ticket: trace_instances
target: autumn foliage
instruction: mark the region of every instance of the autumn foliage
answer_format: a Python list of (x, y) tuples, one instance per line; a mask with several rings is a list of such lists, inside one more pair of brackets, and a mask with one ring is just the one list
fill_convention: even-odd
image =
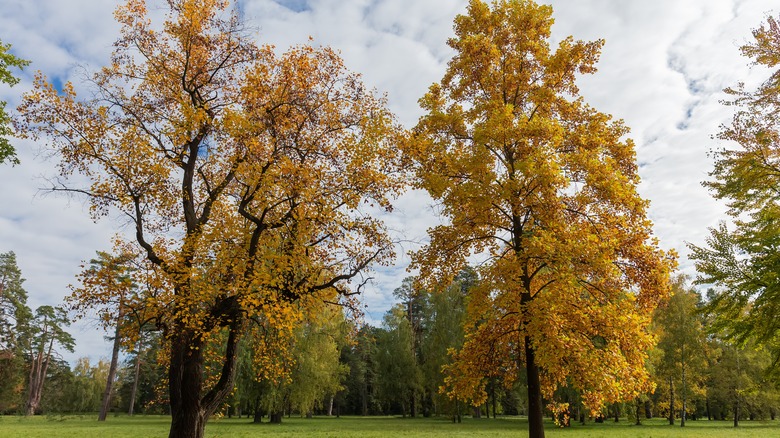
[[(149, 21), (145, 1), (130, 0), (115, 13), (123, 28), (110, 64), (92, 76), (85, 98), (69, 82), (59, 91), (40, 73), (21, 106), (17, 128), (29, 137), (43, 141), (60, 159), (60, 175), (51, 188), (88, 195), (94, 219), (113, 213), (127, 222), (138, 246), (156, 272), (154, 292), (143, 303), (156, 311), (154, 322), (163, 332), (170, 352), (169, 392), (173, 418), (170, 436), (201, 436), (205, 422), (232, 389), (238, 341), (249, 323), (293, 327), (303, 318), (306, 296), (332, 300), (358, 292), (370, 264), (387, 262), (392, 256), (392, 245), (381, 223), (364, 212), (365, 204), (389, 210), (391, 197), (403, 186), (397, 143), (403, 136), (384, 100), (362, 84), (358, 76), (346, 70), (336, 51), (299, 45), (278, 56), (272, 47), (255, 44), (225, 0), (169, 0), (167, 20), (161, 25)], [(220, 339), (221, 368), (213, 382), (203, 375), (204, 348)]]
[(415, 255), (413, 261), (430, 287), (448, 282), (473, 256), (480, 259), (481, 284), (470, 292), (465, 344), (450, 367), (445, 389), (451, 396), (478, 404), (486, 400), (485, 385), (491, 377), (501, 377), (508, 386), (520, 376), (524, 366), (528, 381), (531, 436), (543, 436), (541, 396), (556, 410), (565, 410), (567, 404), (555, 398), (556, 389), (567, 386), (579, 389), (588, 408), (598, 410), (604, 402), (622, 400), (653, 389), (645, 368), (646, 352), (654, 343), (647, 327), (654, 307), (669, 294), (668, 276), (675, 259), (658, 248), (646, 215), (647, 202), (637, 194), (638, 175), (633, 142), (626, 138), (628, 127), (589, 106), (578, 95), (576, 75), (593, 73), (603, 41), (585, 42), (566, 37), (553, 52), (548, 44), (553, 9), (527, 0), (496, 0), (489, 5), (479, 0), (471, 0), (466, 13), (455, 18), (455, 35), (448, 43), (456, 51), (441, 82), (433, 84), (420, 102), (425, 112), (414, 131), (416, 140), (417, 186), (426, 189), (437, 202), (448, 223), (430, 229), (431, 242)]

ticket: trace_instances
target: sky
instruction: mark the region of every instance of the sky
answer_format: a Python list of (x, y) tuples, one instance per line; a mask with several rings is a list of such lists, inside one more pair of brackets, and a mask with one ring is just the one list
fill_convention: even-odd
[[(596, 109), (624, 120), (632, 130), (630, 137), (635, 140), (641, 180), (640, 195), (650, 200), (649, 215), (662, 248), (679, 252), (680, 271), (694, 277), (695, 271), (687, 256), (686, 242), (702, 245), (710, 227), (726, 219), (724, 206), (713, 199), (702, 185), (713, 165), (708, 151), (731, 146), (713, 138), (722, 124), (729, 122), (733, 110), (722, 105), (723, 89), (743, 80), (750, 89), (769, 75), (740, 54), (739, 47), (750, 41), (752, 31), (770, 15), (780, 14), (780, 0), (553, 0), (552, 45), (569, 35), (585, 40), (605, 39), (597, 74), (579, 78), (581, 96)], [(453, 53), (445, 42), (452, 34), (452, 18), (465, 11), (467, 0), (240, 0), (238, 7), (260, 43), (272, 43), (280, 50), (309, 41), (338, 49), (350, 70), (361, 73), (366, 84), (388, 95), (390, 107), (404, 126), (412, 128), (421, 114), (417, 101), (432, 83), (440, 80)], [(0, 166), (0, 252), (14, 251), (25, 280), (29, 307), (60, 304), (81, 268), (99, 250), (110, 250), (110, 238), (124, 223), (108, 217), (95, 224), (90, 220), (84, 199), (44, 193), (44, 177), (56, 175), (55, 161), (47, 159), (40, 144), (14, 139), (21, 166)], [(112, 17), (118, 0), (0, 0), (0, 41), (13, 44), (12, 53), (33, 63), (19, 75), (23, 82), (12, 88), (0, 83), (0, 98), (11, 112), (31, 85), (32, 75), (39, 69), (57, 84), (72, 80), (77, 90), (86, 90), (80, 79), (106, 64), (120, 29)], [(363, 296), (369, 322), (378, 323), (393, 301), (392, 292), (408, 274), (406, 251), (417, 249), (426, 238), (426, 229), (438, 222), (430, 199), (422, 192), (408, 192), (396, 201), (394, 213), (383, 217), (400, 243), (396, 265), (374, 272), (375, 281)], [(92, 361), (110, 356), (110, 347), (94, 321), (78, 321), (69, 329), (77, 341), (76, 352), (62, 354), (70, 362), (87, 355)], [(151, 0), (153, 14), (159, 16), (164, 2)]]

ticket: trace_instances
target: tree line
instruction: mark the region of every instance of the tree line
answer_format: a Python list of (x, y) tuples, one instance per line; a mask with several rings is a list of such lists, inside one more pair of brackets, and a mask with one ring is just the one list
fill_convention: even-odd
[[(771, 379), (760, 372), (777, 359), (776, 260), (777, 94), (777, 72), (758, 90), (728, 89), (738, 113), (719, 138), (735, 142), (743, 149), (718, 151), (710, 189), (728, 204), (736, 226), (714, 228), (706, 247), (690, 247), (700, 275), (694, 281), (710, 289), (704, 301), (673, 276), (677, 256), (660, 248), (637, 187), (640, 180), (634, 145), (623, 122), (588, 105), (578, 93), (577, 77), (595, 72), (603, 40), (582, 41), (567, 37), (551, 48), (552, 8), (529, 0), (472, 1), (454, 21), (453, 56), (444, 75), (419, 101), (424, 113), (414, 128), (404, 129), (388, 109), (387, 99), (364, 85), (332, 48), (301, 44), (282, 53), (253, 39), (237, 11), (221, 0), (169, 0), (163, 25), (152, 23), (144, 0), (129, 0), (114, 13), (122, 29), (110, 62), (91, 76), (85, 98), (71, 82), (58, 89), (39, 71), (12, 119), (15, 135), (38, 142), (59, 162), (49, 190), (87, 197), (93, 219), (119, 215), (129, 225), (108, 251), (85, 265), (65, 306), (79, 318), (94, 313), (115, 342), (108, 365), (82, 362), (73, 370), (56, 360), (55, 348), (72, 348), (64, 309), (45, 306), (30, 312), (12, 252), (5, 255), (9, 287), (3, 286), (3, 372), (13, 376), (3, 389), (15, 409), (31, 414), (44, 408), (44, 382), (57, 371), (62, 391), (94, 391), (97, 376), (106, 377), (101, 399), (101, 421), (118, 402), (171, 414), (170, 437), (202, 437), (207, 419), (221, 412), (280, 421), (285, 414), (342, 413), (462, 416), (521, 412), (528, 416), (530, 437), (543, 437), (545, 413), (562, 425), (591, 416), (666, 415), (670, 421), (702, 418), (775, 416)], [(410, 187), (428, 191), (443, 219), (411, 258), (419, 276), (404, 281), (396, 291), (398, 301), (378, 328), (354, 323), (357, 297), (370, 279), (370, 268), (393, 262), (395, 242), (375, 211), (391, 211), (394, 198)], [(771, 17), (741, 50), (757, 64), (775, 67), (780, 61), (780, 29)], [(22, 67), (25, 62), (3, 56), (3, 81), (11, 83), (4, 65)], [(131, 360), (123, 369), (118, 362), (122, 348)], [(1, 156), (15, 163), (12, 147)], [(484, 261), (469, 269), (473, 256)]]
[[(292, 354), (281, 378), (259, 377), (252, 357), (255, 353), (247, 341), (240, 348), (235, 389), (217, 411), (219, 415), (251, 418), (256, 422), (282, 422), (284, 416), (395, 415), (414, 417), (445, 417), (460, 423), (462, 417), (483, 418), (528, 414), (527, 384), (522, 376), (507, 387), (503, 376), (493, 377), (488, 369), (475, 370), (487, 378), (487, 396), (481, 401), (448, 397), (448, 380), (456, 353), (464, 344), (469, 292), (481, 281), (475, 269), (468, 268), (460, 272), (448, 287), (432, 293), (416, 286), (415, 277), (407, 277), (394, 292), (396, 301), (378, 326), (355, 323), (340, 306), (333, 306), (296, 329), (288, 347)], [(701, 419), (738, 421), (775, 419), (780, 409), (780, 389), (772, 372), (773, 351), (755, 342), (737, 343), (727, 330), (712, 331), (718, 316), (709, 312), (705, 300), (685, 277), (676, 277), (669, 302), (655, 311), (651, 325), (657, 341), (650, 353), (646, 366), (656, 389), (631, 399), (609, 404), (592, 413), (583, 403), (581, 391), (569, 386), (561, 387), (545, 406), (567, 403), (565, 410), (546, 409), (545, 413), (566, 427), (572, 422), (632, 421), (639, 425), (644, 418), (665, 417), (672, 424)], [(3, 413), (39, 413), (51, 415), (74, 413), (115, 413), (170, 414), (166, 390), (166, 360), (157, 331), (149, 330), (127, 350), (114, 378), (110, 376), (111, 364), (107, 359), (93, 363), (81, 357), (72, 368), (58, 354), (75, 346), (64, 329), (69, 322), (61, 308), (53, 312), (61, 317), (55, 321), (40, 308), (35, 319), (25, 303), (26, 295), (13, 253), (2, 254), (2, 294), (4, 348), (2, 389), (0, 403)], [(34, 345), (24, 337), (38, 338)], [(113, 266), (114, 275), (123, 271)]]

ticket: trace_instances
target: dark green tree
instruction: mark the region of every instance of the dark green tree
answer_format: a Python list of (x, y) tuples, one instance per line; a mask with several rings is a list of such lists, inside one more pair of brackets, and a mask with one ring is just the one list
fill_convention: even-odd
[(27, 306), (27, 293), (23, 287), (24, 280), (16, 261), (14, 252), (0, 253), (0, 412), (15, 409), (19, 406), (24, 383), (24, 362), (23, 341), (19, 335), (25, 333), (32, 315), (30, 310)]

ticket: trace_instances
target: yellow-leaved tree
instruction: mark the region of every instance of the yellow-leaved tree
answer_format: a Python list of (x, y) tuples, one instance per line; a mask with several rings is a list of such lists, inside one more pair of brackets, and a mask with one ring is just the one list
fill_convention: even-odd
[(448, 41), (455, 53), (441, 82), (432, 85), (420, 104), (426, 112), (414, 130), (415, 141), (411, 151), (417, 163), (417, 185), (431, 193), (447, 222), (430, 230), (430, 243), (415, 254), (412, 261), (430, 287), (446, 283), (474, 256), (482, 257), (479, 285), (470, 291), (465, 344), (447, 369), (446, 389), (452, 397), (483, 403), (487, 379), (502, 376), (509, 385), (523, 373), (527, 376), (530, 437), (544, 436), (542, 396), (553, 409), (565, 410), (566, 405), (553, 399), (556, 389), (566, 385), (581, 389), (585, 405), (596, 411), (604, 402), (631, 398), (652, 388), (645, 366), (646, 351), (654, 344), (647, 327), (654, 307), (669, 294), (669, 273), (675, 265), (674, 256), (659, 250), (646, 215), (647, 202), (637, 194), (638, 175), (633, 142), (625, 138), (628, 131), (624, 124), (588, 106), (578, 95), (575, 75), (593, 73), (603, 41), (583, 42), (566, 37), (553, 52), (548, 44), (553, 9), (527, 0), (495, 0), (490, 5), (480, 0), (470, 0), (466, 14), (455, 17), (455, 36)]
[[(392, 196), (404, 187), (396, 144), (404, 135), (383, 99), (362, 84), (359, 76), (348, 71), (332, 49), (297, 46), (281, 55), (253, 41), (227, 0), (167, 0), (167, 20), (155, 25), (149, 18), (144, 0), (128, 0), (114, 14), (123, 27), (110, 63), (92, 77), (87, 97), (78, 96), (71, 83), (58, 90), (40, 74), (21, 105), (15, 125), (26, 136), (43, 141), (60, 159), (60, 175), (51, 189), (87, 195), (95, 219), (113, 212), (127, 220), (139, 247), (157, 272), (155, 293), (143, 298), (143, 306), (156, 312), (155, 324), (162, 330), (169, 355), (169, 393), (172, 417), (170, 437), (202, 437), (206, 421), (233, 389), (238, 342), (251, 320), (280, 328), (285, 334), (306, 315), (305, 302), (357, 293), (365, 281), (364, 272), (374, 263), (388, 262), (393, 255), (391, 242), (381, 222), (366, 213), (366, 204), (389, 210)], [(215, 378), (208, 372), (206, 364), (219, 363)], [(220, 345), (220, 361), (215, 360), (214, 344)]]

